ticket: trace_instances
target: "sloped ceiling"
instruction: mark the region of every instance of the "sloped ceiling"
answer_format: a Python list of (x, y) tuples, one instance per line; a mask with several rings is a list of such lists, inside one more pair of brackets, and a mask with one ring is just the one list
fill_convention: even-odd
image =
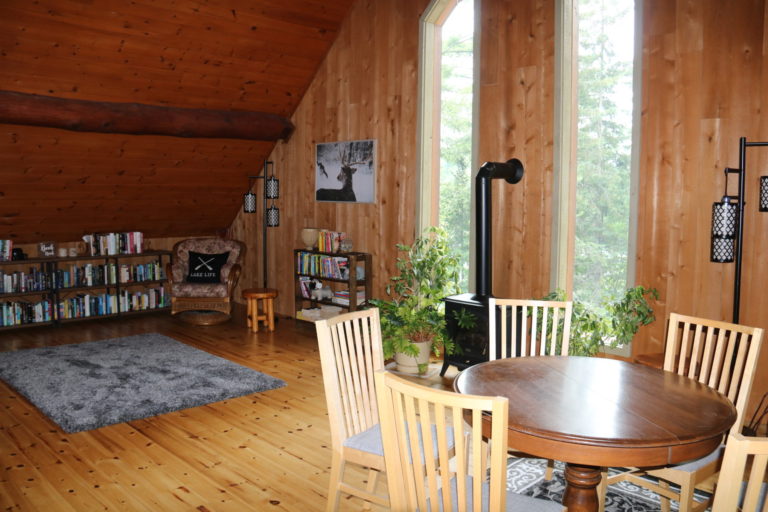
[[(267, 113), (290, 117), (327, 52), (354, 0), (233, 0), (229, 1), (173, 0), (5, 0), (0, 3), (0, 90), (82, 100)], [(249, 140), (76, 132), (46, 127), (0, 124), (0, 237), (19, 243), (78, 240), (84, 233), (131, 230), (143, 231), (147, 237), (171, 237), (214, 234), (227, 228), (241, 207), (249, 176), (258, 174), (275, 143)]]

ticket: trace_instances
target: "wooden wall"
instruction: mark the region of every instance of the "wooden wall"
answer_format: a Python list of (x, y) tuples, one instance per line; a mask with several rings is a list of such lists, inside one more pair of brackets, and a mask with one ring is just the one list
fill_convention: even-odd
[(511, 185), (502, 180), (495, 180), (492, 186), (493, 294), (502, 297), (542, 297), (549, 292), (553, 173), (554, 109), (554, 0), (533, 0), (525, 2), (511, 2), (503, 0), (482, 0), (480, 4), (481, 28), (480, 100), (478, 153), (480, 162), (520, 158), (525, 168), (524, 178), (517, 184)]
[[(301, 246), (299, 234), (303, 227), (316, 227), (347, 232), (357, 250), (372, 253), (375, 295), (383, 296), (386, 279), (395, 272), (396, 243), (409, 243), (414, 239), (416, 205), (416, 126), (419, 19), (428, 1), (398, 0), (387, 1), (359, 0), (342, 26), (339, 36), (291, 120), (298, 128), (288, 143), (278, 143), (271, 157), (281, 186), (281, 198), (275, 201), (281, 212), (281, 226), (269, 229), (269, 285), (280, 289), (275, 311), (290, 316), (294, 313), (293, 282), (293, 249)], [(376, 203), (371, 204), (322, 203), (314, 200), (315, 143), (358, 139), (377, 139)], [(261, 214), (248, 215), (240, 213), (233, 224), (232, 235), (248, 240), (249, 260), (243, 276), (243, 286), (261, 285)]]
[[(723, 167), (738, 167), (739, 136), (755, 141), (768, 141), (768, 124), (763, 113), (768, 107), (768, 26), (765, 0), (741, 0), (727, 3), (716, 0), (676, 1), (644, 0), (642, 144), (637, 283), (658, 288), (661, 297), (656, 310), (658, 320), (632, 346), (635, 353), (662, 351), (665, 321), (670, 311), (731, 321), (732, 313), (734, 265), (709, 262), (711, 207), (723, 196), (725, 183)], [(747, 153), (748, 165), (740, 323), (768, 329), (768, 298), (764, 290), (768, 284), (768, 214), (758, 212), (758, 176), (768, 174), (768, 148), (750, 148)], [(768, 371), (759, 371), (752, 398), (768, 390)], [(729, 194), (737, 194), (736, 177), (729, 178)], [(767, 368), (768, 349), (762, 349), (760, 368)]]

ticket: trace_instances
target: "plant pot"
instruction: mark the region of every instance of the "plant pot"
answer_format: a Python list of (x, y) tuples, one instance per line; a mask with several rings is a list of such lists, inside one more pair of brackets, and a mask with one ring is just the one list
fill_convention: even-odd
[(419, 368), (425, 368), (429, 361), (431, 343), (429, 340), (424, 342), (417, 342), (413, 344), (418, 347), (419, 353), (418, 355), (414, 357), (401, 353), (394, 353), (394, 359), (397, 365), (397, 371), (402, 373), (413, 374), (420, 374)]

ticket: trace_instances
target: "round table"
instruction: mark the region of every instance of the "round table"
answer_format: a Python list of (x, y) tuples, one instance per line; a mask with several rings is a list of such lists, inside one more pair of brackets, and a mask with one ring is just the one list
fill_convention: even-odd
[(503, 396), (509, 398), (509, 423), (508, 438), (510, 448), (536, 456), (566, 462), (566, 487), (563, 502), (570, 512), (597, 511), (598, 507), (596, 488), (600, 480), (601, 466), (648, 467), (679, 463), (707, 455), (720, 444), (723, 435), (736, 420), (736, 409), (726, 397), (713, 389), (692, 379), (639, 364), (594, 357), (550, 357), (503, 358), (475, 365), (461, 372), (454, 382), (454, 389), (459, 393), (492, 396)]

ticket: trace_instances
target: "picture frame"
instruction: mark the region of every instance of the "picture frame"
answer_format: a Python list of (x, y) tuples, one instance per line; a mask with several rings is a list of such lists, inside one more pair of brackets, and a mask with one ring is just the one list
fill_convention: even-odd
[(56, 244), (53, 242), (40, 242), (38, 245), (38, 253), (40, 257), (56, 257)]
[(315, 201), (329, 202), (375, 203), (376, 163), (376, 139), (371, 139), (321, 143), (316, 144), (315, 187)]

